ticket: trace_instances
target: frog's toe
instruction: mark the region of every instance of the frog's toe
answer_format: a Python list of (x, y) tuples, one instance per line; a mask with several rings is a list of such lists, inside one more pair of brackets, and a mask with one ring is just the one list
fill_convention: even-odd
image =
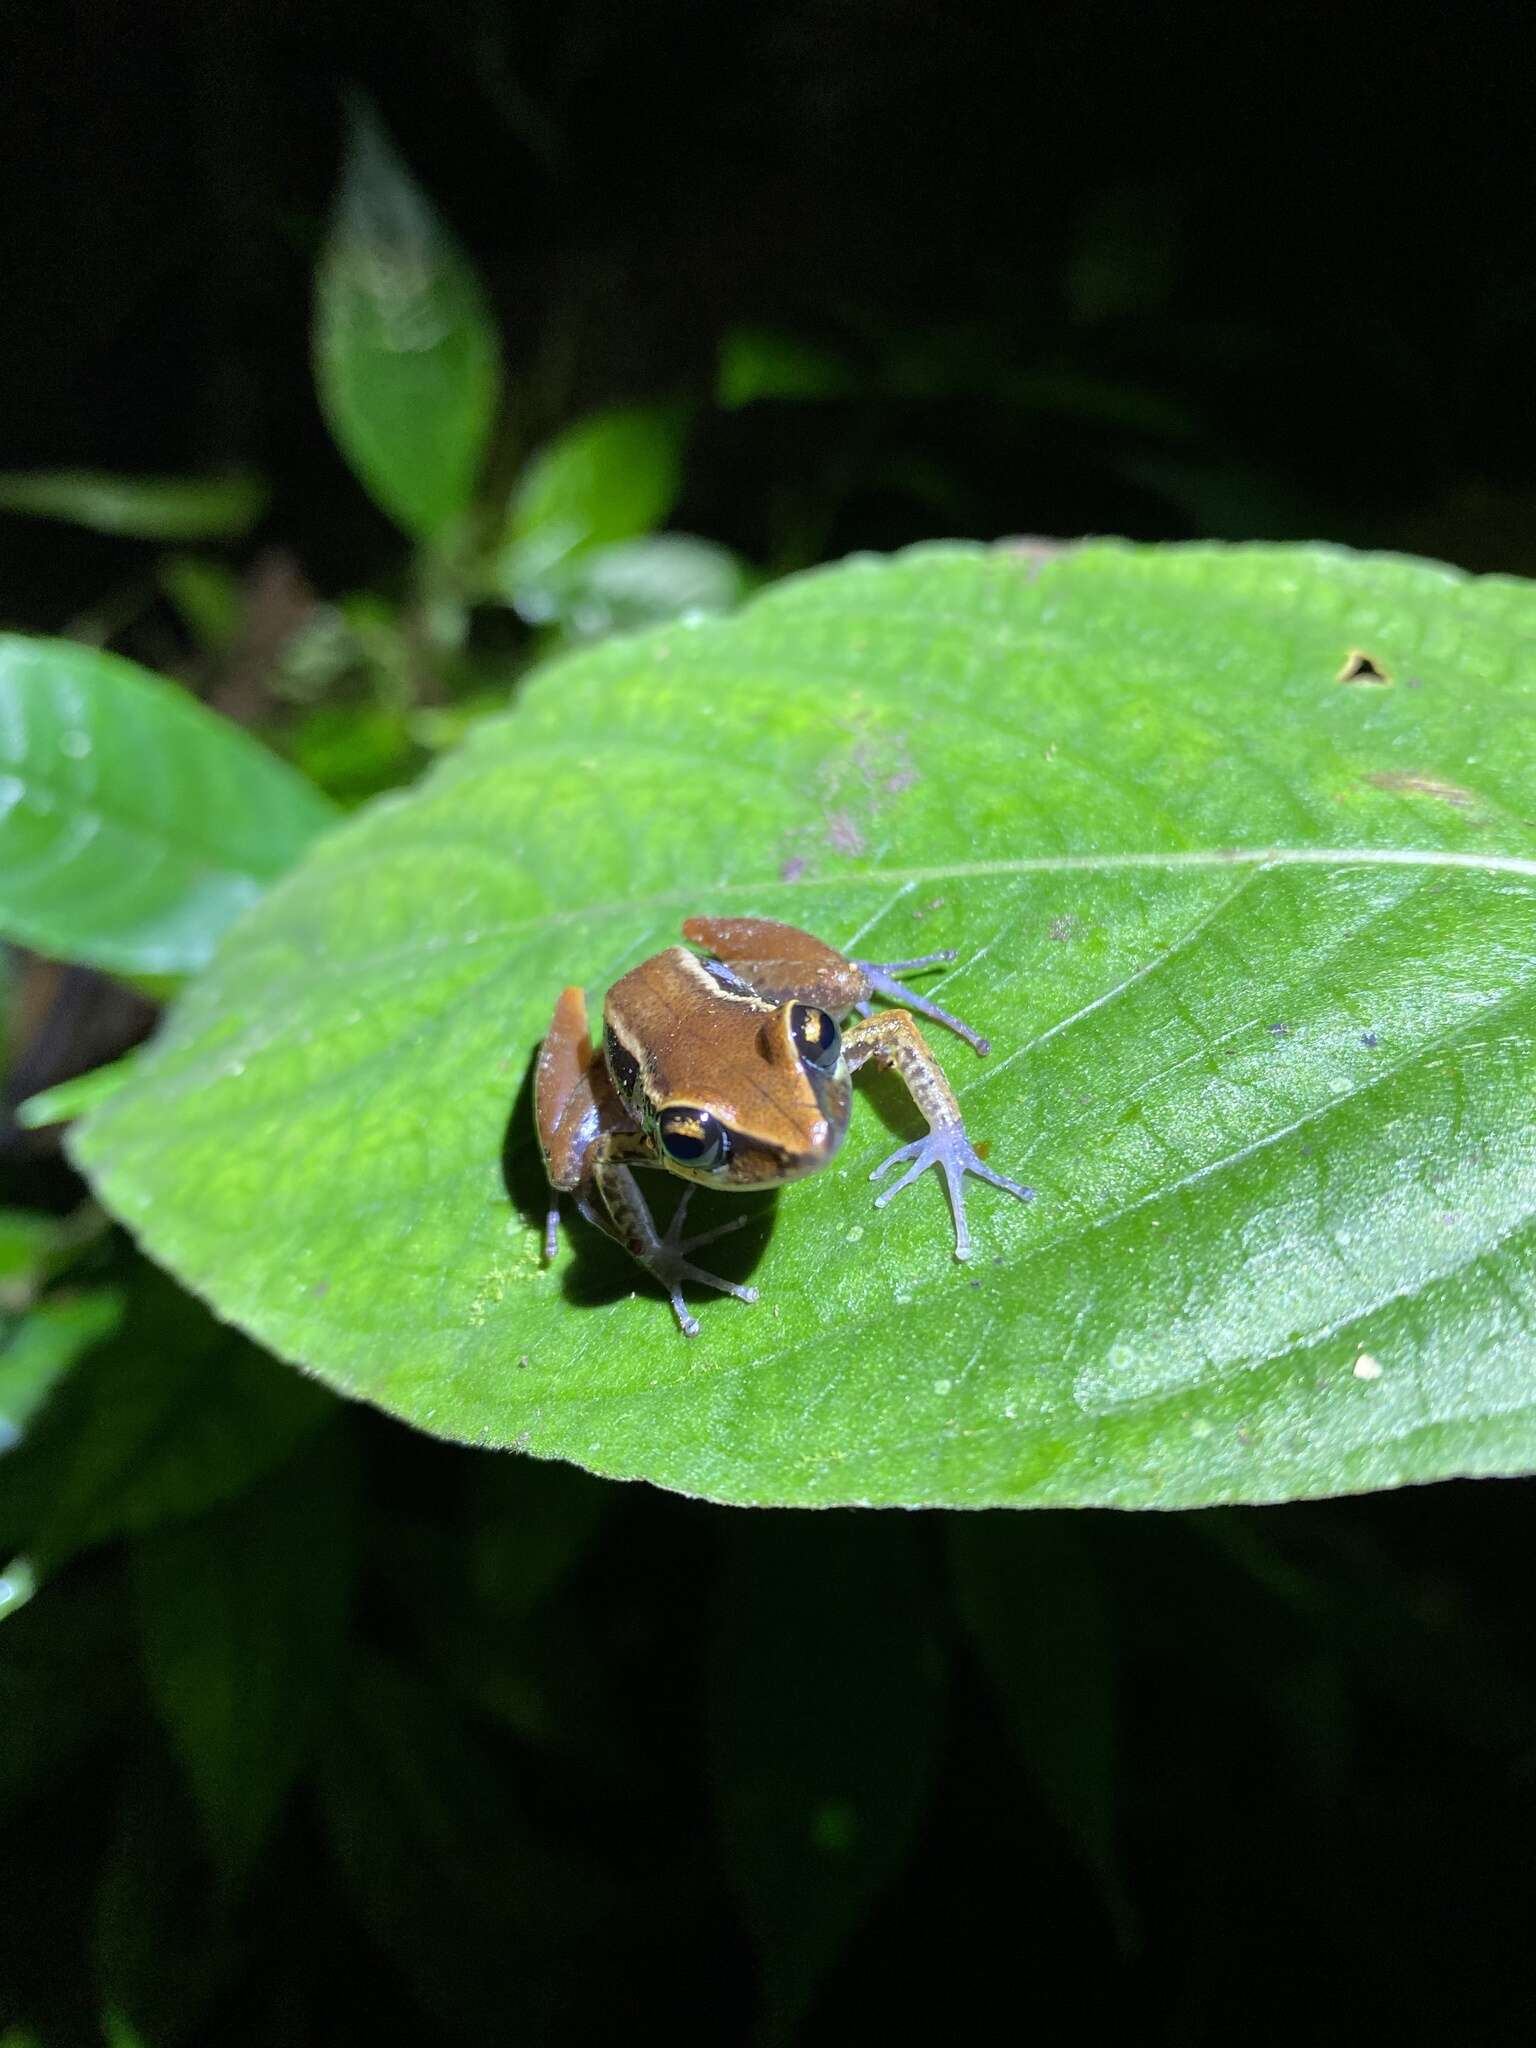
[(684, 1336), (698, 1335), (699, 1321), (688, 1311), (681, 1290), (683, 1281), (733, 1295), (750, 1304), (758, 1299), (757, 1290), (713, 1274), (693, 1264), (688, 1255), (700, 1247), (743, 1227), (749, 1218), (739, 1216), (709, 1231), (684, 1239), (682, 1229), (693, 1191), (692, 1184), (686, 1186), (665, 1232), (641, 1261), (667, 1293)]
[(757, 1290), (710, 1273), (680, 1256), (647, 1260), (647, 1268), (665, 1289), (684, 1335), (690, 1337), (699, 1334), (699, 1322), (687, 1309), (682, 1293), (683, 1281), (729, 1294), (746, 1303), (753, 1303), (758, 1299)]
[(956, 1232), (955, 1257), (960, 1260), (967, 1260), (972, 1252), (965, 1205), (964, 1178), (967, 1172), (1027, 1202), (1034, 1199), (1034, 1190), (998, 1174), (982, 1162), (961, 1126), (933, 1128), (923, 1137), (899, 1148), (871, 1172), (870, 1179), (879, 1179), (891, 1168), (908, 1159), (912, 1162), (901, 1178), (877, 1197), (875, 1207), (882, 1207), (931, 1166), (937, 1166), (943, 1174)]

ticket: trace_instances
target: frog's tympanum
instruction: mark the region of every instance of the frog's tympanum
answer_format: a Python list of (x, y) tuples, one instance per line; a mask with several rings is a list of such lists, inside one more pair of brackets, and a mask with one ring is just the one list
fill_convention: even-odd
[(620, 1242), (668, 1293), (684, 1335), (698, 1333), (680, 1290), (684, 1279), (753, 1301), (757, 1293), (692, 1265), (688, 1255), (745, 1220), (684, 1240), (688, 1187), (665, 1233), (659, 1233), (634, 1174), (637, 1168), (657, 1169), (717, 1189), (747, 1191), (786, 1184), (822, 1169), (837, 1153), (849, 1126), (852, 1074), (869, 1061), (895, 1068), (931, 1127), (926, 1136), (896, 1150), (870, 1178), (908, 1159), (908, 1171), (876, 1201), (881, 1207), (931, 1165), (944, 1174), (955, 1223), (957, 1259), (970, 1256), (962, 1177), (971, 1173), (1025, 1201), (1032, 1191), (989, 1170), (971, 1146), (955, 1095), (910, 1015), (901, 1010), (873, 1013), (870, 997), (887, 996), (957, 1032), (984, 1056), (989, 1044), (951, 1015), (902, 986), (895, 976), (949, 961), (952, 951), (881, 965), (850, 959), (794, 927), (758, 918), (687, 919), (683, 934), (709, 957), (676, 945), (646, 960), (610, 988), (604, 1006), (602, 1048), (593, 1050), (582, 989), (568, 987), (560, 997), (535, 1070), (537, 1130), (553, 1195), (546, 1235), (546, 1256), (555, 1256), (561, 1192), (571, 1192), (582, 1215)]

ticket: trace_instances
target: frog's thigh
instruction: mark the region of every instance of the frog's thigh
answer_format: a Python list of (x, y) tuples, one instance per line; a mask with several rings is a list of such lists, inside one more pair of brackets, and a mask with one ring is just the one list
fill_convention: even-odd
[(537, 1134), (552, 1179), (562, 1185), (561, 1126), (575, 1099), (591, 1093), (589, 1074), (593, 1057), (584, 992), (580, 987), (567, 987), (560, 996), (538, 1056), (534, 1080), (534, 1103)]
[(654, 1164), (646, 1139), (635, 1131), (605, 1132), (599, 1139), (591, 1154), (592, 1175), (600, 1198), (617, 1234), (632, 1255), (642, 1259), (657, 1248), (659, 1240), (653, 1217), (632, 1170), (635, 1165)]
[(839, 1017), (868, 996), (869, 988), (864, 972), (831, 947), (802, 930), (777, 921), (746, 917), (727, 918), (693, 917), (684, 921), (684, 937), (708, 950), (765, 1000), (777, 1003), (795, 999), (823, 1007)]

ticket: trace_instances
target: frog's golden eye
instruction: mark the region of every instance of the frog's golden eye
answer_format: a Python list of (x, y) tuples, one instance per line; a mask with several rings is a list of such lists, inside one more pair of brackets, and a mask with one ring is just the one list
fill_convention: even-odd
[(729, 1131), (710, 1112), (697, 1108), (674, 1106), (663, 1110), (656, 1131), (662, 1148), (675, 1162), (709, 1172), (722, 1166), (729, 1157), (731, 1144)]
[(842, 1045), (841, 1034), (835, 1020), (823, 1010), (801, 1003), (794, 1003), (790, 1007), (789, 1028), (791, 1039), (801, 1059), (816, 1072), (828, 1074), (834, 1071), (841, 1056)]

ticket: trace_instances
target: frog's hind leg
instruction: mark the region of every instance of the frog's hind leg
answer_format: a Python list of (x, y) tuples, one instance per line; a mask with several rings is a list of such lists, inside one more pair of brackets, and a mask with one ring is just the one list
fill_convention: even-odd
[(955, 949), (946, 949), (911, 959), (884, 963), (874, 963), (857, 960), (851, 962), (867, 982), (866, 998), (854, 1005), (860, 1016), (868, 1017), (873, 1013), (868, 994), (882, 995), (952, 1030), (972, 1046), (980, 1057), (990, 1053), (990, 1041), (952, 1014), (902, 984), (895, 976), (950, 963), (958, 957)]
[(577, 1192), (579, 1207), (590, 1182), (595, 1141), (601, 1129), (633, 1129), (633, 1122), (614, 1090), (602, 1053), (592, 1048), (584, 993), (580, 987), (567, 987), (560, 996), (538, 1056), (534, 1080), (535, 1125), (552, 1195), (546, 1217), (544, 1252), (547, 1261), (557, 1253), (561, 1192)]
[(648, 1162), (633, 1157), (628, 1164), (622, 1155), (630, 1149), (622, 1138), (600, 1141), (594, 1169), (596, 1183), (611, 1220), (611, 1228), (630, 1253), (666, 1290), (683, 1335), (691, 1337), (699, 1333), (699, 1324), (687, 1308), (681, 1290), (684, 1280), (730, 1294), (748, 1304), (757, 1300), (757, 1290), (717, 1276), (691, 1263), (688, 1254), (742, 1227), (749, 1219), (743, 1216), (691, 1238), (683, 1238), (682, 1231), (693, 1190), (692, 1184), (684, 1184), (682, 1195), (665, 1232), (659, 1233), (631, 1166)]

